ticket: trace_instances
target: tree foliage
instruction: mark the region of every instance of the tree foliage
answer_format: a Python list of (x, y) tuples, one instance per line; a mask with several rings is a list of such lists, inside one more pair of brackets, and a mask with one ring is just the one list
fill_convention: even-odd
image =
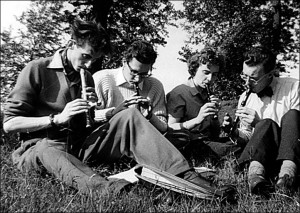
[[(94, 69), (118, 67), (122, 62), (122, 54), (128, 45), (136, 39), (146, 39), (155, 46), (160, 45), (165, 45), (166, 43), (165, 39), (168, 35), (166, 29), (166, 25), (175, 25), (175, 11), (171, 2), (167, 0), (142, 0), (138, 1), (126, 0), (106, 0), (102, 1), (94, 0), (83, 0), (79, 1), (73, 0), (68, 1), (76, 7), (73, 11), (69, 11), (70, 16), (78, 16), (89, 19), (93, 18), (99, 21), (103, 26), (107, 26), (107, 30), (110, 35), (114, 50), (110, 60), (103, 61), (104, 63), (96, 65)], [(106, 20), (102, 15), (107, 14)]]
[(20, 28), (17, 33), (13, 34), (11, 29), (5, 31), (1, 33), (1, 99), (3, 100), (11, 90), (16, 82), (17, 77), (22, 69), (30, 61), (42, 57), (46, 57), (51, 55), (60, 47), (64, 45), (65, 32), (68, 26), (66, 24), (66, 18), (62, 12), (63, 5), (63, 1), (32, 1), (30, 7), (27, 11), (23, 12), (21, 16), (16, 19), (26, 28)]
[[(187, 19), (183, 26), (189, 33), (189, 44), (182, 48), (181, 54), (183, 62), (192, 54), (197, 51), (193, 50), (193, 46), (201, 44), (215, 48), (224, 56), (225, 68), (219, 79), (218, 84), (220, 95), (226, 99), (237, 97), (243, 90), (242, 83), (238, 76), (241, 71), (243, 58), (243, 54), (250, 46), (261, 44), (267, 46), (282, 56), (282, 60), (292, 60), (299, 62), (295, 54), (299, 48), (299, 3), (293, 0), (274, 0), (270, 1), (264, 0), (210, 0), (192, 1), (184, 0), (184, 10), (180, 16)], [(283, 66), (279, 63), (281, 71), (285, 71)]]

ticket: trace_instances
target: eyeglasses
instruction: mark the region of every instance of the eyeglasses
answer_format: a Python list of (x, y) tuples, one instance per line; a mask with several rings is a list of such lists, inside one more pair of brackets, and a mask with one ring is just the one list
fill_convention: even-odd
[(242, 79), (242, 80), (247, 81), (248, 81), (253, 84), (257, 84), (261, 81), (267, 76), (271, 74), (272, 73), (267, 73), (262, 76), (257, 80), (254, 78), (244, 74), (245, 73), (241, 73), (240, 76)]
[(149, 72), (145, 73), (139, 73), (138, 71), (131, 68), (128, 61), (126, 62), (128, 67), (130, 71), (130, 73), (133, 77), (140, 76), (142, 78), (147, 78), (151, 76), (152, 75), (152, 71), (150, 68)]

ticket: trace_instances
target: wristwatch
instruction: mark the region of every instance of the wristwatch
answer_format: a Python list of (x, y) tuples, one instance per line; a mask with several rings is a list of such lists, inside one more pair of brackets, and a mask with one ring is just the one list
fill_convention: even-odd
[(54, 114), (50, 114), (49, 117), (50, 122), (51, 126), (56, 128), (59, 126), (54, 123), (54, 117), (55, 115)]

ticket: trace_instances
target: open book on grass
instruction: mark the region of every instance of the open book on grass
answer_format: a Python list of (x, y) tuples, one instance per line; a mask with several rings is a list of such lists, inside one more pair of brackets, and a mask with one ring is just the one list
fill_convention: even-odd
[[(144, 181), (170, 190), (175, 191), (179, 193), (188, 195), (193, 196), (204, 199), (213, 199), (214, 195), (213, 192), (206, 189), (202, 187), (187, 181), (174, 175), (168, 173), (155, 168), (150, 168), (147, 166), (138, 165), (138, 166), (124, 172), (119, 173), (111, 176), (107, 178), (115, 178), (124, 179), (132, 183), (139, 181)], [(214, 171), (205, 167), (196, 167), (195, 170), (200, 173), (203, 172), (210, 172), (214, 173)]]

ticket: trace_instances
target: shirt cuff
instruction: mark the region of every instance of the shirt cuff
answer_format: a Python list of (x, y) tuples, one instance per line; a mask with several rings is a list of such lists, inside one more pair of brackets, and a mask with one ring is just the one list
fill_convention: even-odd
[(109, 112), (116, 108), (113, 107), (111, 108), (103, 109), (99, 110), (95, 110), (95, 121), (98, 122), (104, 122), (109, 120), (111, 118), (108, 115), (112, 114)]

